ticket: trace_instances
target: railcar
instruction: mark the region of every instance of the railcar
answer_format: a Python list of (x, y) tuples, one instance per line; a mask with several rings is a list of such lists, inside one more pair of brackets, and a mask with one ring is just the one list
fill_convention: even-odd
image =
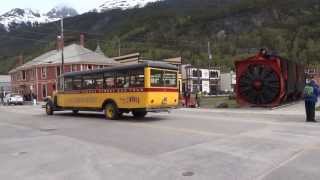
[(236, 88), (236, 98), (238, 103), (242, 106), (274, 107), (290, 101), (298, 100), (302, 97), (305, 84), (305, 74), (303, 65), (293, 61), (288, 60), (279, 56), (276, 56), (260, 53), (257, 55), (235, 63), (237, 79)]

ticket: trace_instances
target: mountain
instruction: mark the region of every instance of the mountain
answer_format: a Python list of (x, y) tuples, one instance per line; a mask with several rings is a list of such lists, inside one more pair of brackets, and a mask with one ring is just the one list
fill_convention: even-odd
[(62, 6), (58, 7), (60, 6), (56, 7), (49, 11), (46, 15), (48, 17), (52, 19), (64, 17), (72, 17), (78, 15), (79, 15), (77, 11), (73, 8), (68, 7), (64, 6)]
[(162, 0), (107, 0), (106, 2), (101, 5), (96, 9), (93, 11), (100, 12), (104, 12), (109, 10), (118, 9), (125, 10), (135, 8), (140, 8), (144, 7), (149, 3), (161, 1)]
[(16, 8), (0, 16), (0, 23), (4, 29), (8, 30), (12, 27), (23, 23), (28, 24), (28, 23), (32, 25), (32, 24), (39, 23), (46, 23), (54, 20), (48, 17), (41, 14), (37, 11), (36, 11), (29, 9), (24, 9)]
[[(320, 64), (320, 9), (319, 0), (208, 0), (185, 0), (166, 0), (152, 3), (142, 8), (132, 8), (125, 10), (117, 9), (100, 13), (91, 12), (65, 19), (65, 44), (79, 43), (79, 33), (85, 33), (86, 47), (95, 50), (98, 41), (103, 52), (110, 57), (117, 56), (120, 38), (122, 54), (140, 52), (143, 58), (156, 60), (171, 57), (182, 56), (185, 63), (191, 63), (198, 67), (218, 66), (222, 69), (229, 70), (233, 68), (234, 61), (250, 56), (263, 46), (291, 60), (311, 64)], [(25, 62), (50, 50), (56, 48), (56, 37), (59, 31), (56, 23), (48, 23), (37, 26), (24, 26), (12, 31), (0, 33), (0, 73), (6, 73), (16, 65), (18, 55), (23, 54)], [(208, 41), (211, 42), (211, 49), (213, 56), (213, 61), (208, 61)]]
[(47, 13), (43, 14), (36, 10), (28, 9), (23, 9), (17, 8), (10, 10), (12, 11), (7, 12), (0, 16), (0, 26), (8, 31), (8, 30), (13, 29), (15, 29), (18, 25), (18, 27), (22, 24), (26, 25), (33, 26), (37, 24), (49, 23), (50, 22), (56, 21), (62, 17), (69, 17), (73, 16), (78, 15), (77, 11), (72, 8), (66, 7), (55, 7)]

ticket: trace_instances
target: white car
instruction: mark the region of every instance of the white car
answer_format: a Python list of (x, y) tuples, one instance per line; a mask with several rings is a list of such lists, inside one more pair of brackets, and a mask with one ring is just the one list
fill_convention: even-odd
[(4, 99), (4, 104), (7, 105), (12, 105), (10, 104), (19, 105), (23, 105), (24, 101), (22, 96), (18, 94), (7, 94)]

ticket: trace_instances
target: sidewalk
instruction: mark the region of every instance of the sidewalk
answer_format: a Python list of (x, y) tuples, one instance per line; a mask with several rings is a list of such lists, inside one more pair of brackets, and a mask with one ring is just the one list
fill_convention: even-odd
[[(181, 108), (181, 110), (183, 110), (191, 112), (209, 112), (224, 113), (243, 114), (255, 114), (274, 115), (305, 115), (305, 111), (304, 102), (302, 101), (296, 103), (282, 106), (279, 107), (274, 109), (266, 108), (246, 108), (226, 109), (205, 109), (201, 108), (199, 109), (185, 108)], [(316, 112), (317, 116), (320, 116), (320, 112)]]

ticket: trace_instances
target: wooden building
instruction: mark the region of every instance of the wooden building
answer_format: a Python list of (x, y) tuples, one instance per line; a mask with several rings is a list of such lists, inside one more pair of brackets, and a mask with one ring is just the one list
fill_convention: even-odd
[[(28, 101), (28, 97), (31, 99), (32, 94), (36, 95), (38, 101), (42, 101), (46, 97), (52, 95), (57, 88), (57, 77), (61, 75), (61, 48), (57, 48), (56, 50), (49, 51), (22, 65), (17, 67), (10, 71), (12, 91), (24, 95)], [(83, 40), (81, 40), (82, 43), (80, 45), (76, 44), (72, 44), (68, 46), (64, 47), (64, 72), (68, 72), (90, 70), (112, 66), (115, 66), (121, 64), (112, 59), (107, 57), (100, 52), (96, 52), (88, 49), (84, 47)], [(97, 49), (99, 51), (99, 45)]]

